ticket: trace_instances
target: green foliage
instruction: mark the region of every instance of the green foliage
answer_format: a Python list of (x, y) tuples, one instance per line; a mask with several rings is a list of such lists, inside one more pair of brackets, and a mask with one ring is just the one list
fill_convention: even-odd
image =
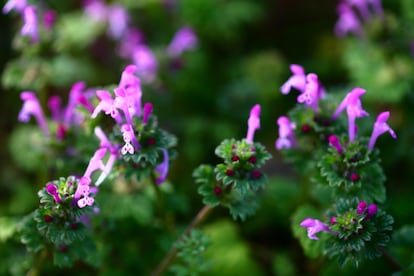
[(210, 241), (209, 237), (204, 234), (201, 230), (197, 229), (193, 229), (189, 234), (185, 236), (179, 241), (175, 245), (178, 251), (177, 256), (177, 260), (175, 265), (171, 266), (170, 270), (176, 275), (199, 275), (208, 272), (210, 268), (211, 264), (205, 257), (205, 252), (210, 245)]
[(16, 232), (18, 228), (19, 220), (19, 218), (15, 217), (0, 217), (0, 226), (1, 224), (0, 233), (0, 242), (4, 242), (13, 237)]

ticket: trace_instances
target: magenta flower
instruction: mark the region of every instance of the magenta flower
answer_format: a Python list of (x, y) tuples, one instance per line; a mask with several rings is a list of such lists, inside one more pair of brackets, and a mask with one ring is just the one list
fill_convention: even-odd
[(275, 148), (279, 150), (283, 149), (284, 148), (288, 149), (293, 147), (296, 146), (296, 140), (294, 132), (296, 126), (294, 123), (290, 122), (289, 118), (285, 116), (280, 116), (277, 121), (277, 123), (279, 127), (279, 136), (275, 143)]
[(36, 9), (34, 6), (26, 6), (24, 9), (23, 14), (23, 18), (24, 24), (20, 32), (22, 36), (28, 36), (30, 37), (32, 42), (37, 42), (39, 39), (38, 26), (38, 22), (37, 18)]
[(336, 21), (335, 30), (335, 35), (339, 37), (343, 37), (348, 33), (353, 33), (361, 38), (364, 34), (359, 19), (353, 10), (350, 6), (344, 3), (340, 3), (337, 9), (339, 17), (337, 23)]
[(152, 103), (146, 103), (144, 104), (143, 113), (143, 117), (142, 121), (145, 125), (147, 123), (152, 112), (153, 111), (153, 107)]
[(72, 87), (70, 91), (68, 104), (66, 108), (63, 120), (63, 123), (68, 126), (72, 124), (74, 120), (75, 116), (74, 115), (76, 106), (79, 102), (82, 92), (85, 88), (85, 83), (83, 82), (77, 82), (72, 85)]
[(396, 139), (398, 137), (397, 136), (387, 123), (386, 123), (390, 115), (390, 112), (386, 111), (379, 114), (375, 123), (373, 129), (368, 146), (368, 149), (371, 150), (373, 149), (375, 144), (378, 137), (386, 132), (389, 132), (392, 137), (392, 138)]
[(43, 24), (45, 27), (45, 28), (49, 30), (52, 29), (53, 26), (56, 20), (57, 12), (53, 10), (48, 10), (44, 13), (43, 18)]
[(124, 7), (118, 4), (114, 4), (107, 8), (108, 24), (108, 32), (109, 36), (115, 39), (120, 39), (126, 32), (128, 27), (129, 17), (127, 12)]
[(59, 194), (55, 185), (51, 183), (48, 183), (46, 186), (46, 192), (53, 196), (56, 203), (60, 203), (61, 202), (61, 198), (60, 198)]
[(309, 238), (315, 240), (319, 240), (319, 238), (315, 235), (318, 233), (322, 231), (332, 233), (327, 224), (325, 224), (320, 221), (316, 219), (309, 218), (305, 218), (300, 224), (300, 226), (307, 228), (307, 233)]
[(281, 87), (281, 90), (282, 94), (288, 94), (290, 91), (292, 87), (296, 89), (301, 92), (304, 92), (305, 90), (306, 81), (306, 77), (304, 69), (302, 66), (294, 64), (290, 64), (290, 69), (293, 74)]
[(143, 43), (144, 41), (144, 36), (142, 32), (138, 29), (133, 27), (129, 27), (125, 34), (124, 38), (120, 41), (119, 52), (120, 56), (124, 58), (132, 58), (133, 56), (133, 52), (135, 47)]
[(15, 10), (21, 13), (24, 10), (27, 5), (27, 4), (26, 0), (8, 0), (4, 7), (3, 8), (3, 13), (6, 14), (10, 12), (11, 10)]
[(300, 103), (305, 103), (306, 106), (312, 107), (313, 111), (317, 113), (318, 106), (318, 102), (321, 96), (321, 87), (320, 83), (316, 74), (312, 73), (311, 73), (306, 76), (306, 81), (305, 88), (301, 94), (297, 97), (297, 101)]
[(372, 217), (377, 213), (378, 209), (377, 205), (373, 203), (368, 206), (367, 211), (366, 219), (370, 219)]
[(256, 130), (260, 128), (260, 116), (261, 108), (259, 104), (257, 104), (252, 107), (248, 121), (248, 129), (246, 138), (246, 142), (252, 145), (254, 136)]
[(118, 157), (118, 152), (119, 146), (117, 145), (113, 145), (109, 140), (100, 127), (95, 127), (94, 132), (100, 141), (100, 146), (101, 148), (105, 148), (109, 150), (110, 155), (105, 166), (104, 167), (101, 174), (95, 183), (96, 186), (99, 186), (109, 174), (115, 162)]
[(196, 49), (198, 42), (198, 41), (197, 37), (192, 28), (188, 26), (180, 28), (174, 36), (171, 42), (168, 46), (166, 52), (167, 50), (167, 55), (174, 58), (181, 56), (184, 51)]
[(87, 168), (82, 178), (81, 177), (81, 182), (85, 183), (85, 184), (89, 185), (91, 181), (91, 177), (92, 173), (98, 170), (103, 170), (105, 166), (102, 160), (103, 160), (107, 150), (106, 148), (98, 148), (100, 149), (96, 150), (93, 156), (90, 160)]
[(125, 144), (121, 149), (121, 150), (122, 155), (125, 155), (127, 153), (133, 154), (134, 152), (134, 148), (135, 146), (138, 150), (140, 147), (136, 138), (132, 125), (126, 124), (125, 124), (121, 126), (121, 130)]
[(101, 22), (105, 22), (107, 18), (107, 13), (108, 13), (106, 5), (100, 0), (86, 0), (84, 6), (84, 10), (88, 18), (91, 18), (96, 21)]
[(160, 184), (164, 182), (166, 179), (168, 173), (169, 167), (169, 157), (168, 152), (166, 149), (162, 149), (163, 155), (163, 160), (155, 169), (159, 174), (158, 178), (156, 180), (156, 184)]
[(33, 92), (27, 91), (20, 93), (21, 98), (24, 102), (22, 108), (19, 113), (18, 116), (18, 120), (22, 122), (28, 122), (30, 118), (30, 116), (34, 116), (35, 117), (40, 128), (43, 132), (45, 136), (49, 136), (49, 131), (46, 120), (39, 102), (36, 96)]
[(329, 144), (333, 146), (336, 149), (339, 154), (342, 154), (343, 153), (343, 149), (337, 136), (336, 135), (332, 135), (330, 136), (329, 137)]
[(52, 120), (57, 122), (60, 120), (61, 116), (61, 98), (58, 96), (51, 96), (48, 100), (48, 106), (51, 112), (52, 118)]
[(366, 0), (346, 0), (346, 3), (351, 7), (356, 7), (364, 20), (366, 21), (370, 19), (371, 16), (370, 13), (368, 6), (368, 1)]
[(362, 201), (358, 203), (357, 209), (357, 213), (358, 215), (362, 215), (364, 212), (365, 214), (365, 212), (367, 208), (367, 203), (364, 201)]
[(132, 58), (133, 62), (136, 66), (137, 70), (136, 71), (139, 76), (147, 83), (151, 83), (155, 80), (158, 68), (158, 63), (156, 58), (154, 54), (150, 48), (146, 45), (140, 44), (134, 49)]
[(91, 118), (96, 118), (97, 115), (102, 111), (104, 111), (106, 115), (110, 114), (112, 118), (114, 118), (115, 119), (117, 123), (121, 123), (122, 119), (116, 107), (113, 99), (111, 94), (108, 91), (104, 90), (97, 90), (96, 93), (97, 96), (100, 100), (99, 104), (96, 107), (93, 112), (91, 116)]
[(141, 101), (142, 95), (141, 84), (139, 78), (135, 74), (138, 68), (134, 65), (127, 65), (121, 75), (121, 78), (118, 89), (124, 89), (123, 96), (124, 97), (128, 107), (132, 115), (141, 116)]
[(356, 87), (350, 92), (346, 96), (340, 104), (334, 113), (331, 119), (336, 119), (342, 111), (346, 108), (348, 117), (348, 123), (349, 141), (352, 142), (355, 140), (356, 128), (355, 122), (356, 118), (360, 118), (369, 115), (366, 111), (362, 109), (361, 102), (359, 98), (364, 94), (365, 94), (366, 90), (361, 88)]

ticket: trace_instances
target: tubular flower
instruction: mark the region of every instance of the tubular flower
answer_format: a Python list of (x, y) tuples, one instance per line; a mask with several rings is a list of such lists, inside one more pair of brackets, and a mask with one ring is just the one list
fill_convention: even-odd
[(134, 48), (132, 59), (137, 69), (137, 73), (141, 78), (141, 79), (147, 83), (151, 83), (155, 80), (158, 67), (158, 63), (156, 58), (154, 54), (150, 48), (143, 44), (141, 44)]
[(339, 16), (338, 20), (335, 25), (335, 29), (334, 29), (336, 37), (344, 37), (348, 33), (353, 33), (358, 36), (360, 36), (360, 37), (364, 35), (363, 30), (358, 17), (350, 6), (344, 3), (340, 3), (338, 6), (337, 11)]
[(288, 94), (290, 91), (292, 87), (300, 91), (300, 92), (304, 92), (305, 90), (306, 81), (306, 77), (304, 69), (302, 66), (295, 64), (290, 64), (290, 69), (293, 74), (281, 87), (281, 90), (282, 94)]
[(30, 37), (32, 42), (37, 42), (39, 39), (38, 26), (38, 22), (37, 18), (36, 9), (34, 6), (26, 6), (23, 11), (23, 16), (24, 24), (20, 32), (22, 36), (28, 36)]
[(313, 111), (317, 113), (318, 106), (318, 102), (320, 98), (321, 94), (321, 86), (318, 79), (317, 75), (313, 73), (311, 73), (306, 76), (306, 82), (304, 91), (297, 97), (297, 101), (300, 103), (305, 103), (306, 106), (312, 107)]
[(134, 131), (131, 125), (127, 124), (125, 124), (121, 126), (121, 130), (125, 144), (122, 148), (121, 151), (122, 155), (124, 155), (127, 153), (133, 154), (134, 152), (134, 148), (135, 146), (138, 150), (140, 147), (134, 133)]
[(70, 125), (72, 121), (74, 116), (73, 116), (75, 109), (76, 106), (79, 102), (82, 92), (85, 88), (86, 87), (84, 82), (77, 82), (75, 83), (74, 83), (70, 91), (69, 97), (69, 101), (64, 115), (63, 122), (66, 125)]
[(167, 50), (167, 54), (171, 57), (178, 57), (182, 55), (182, 53), (188, 50), (192, 50), (196, 48), (198, 43), (198, 40), (192, 28), (188, 26), (186, 26), (178, 30), (171, 42), (168, 46), (166, 52)]
[(35, 117), (39, 126), (43, 132), (45, 136), (49, 136), (49, 131), (45, 117), (42, 110), (39, 102), (36, 96), (33, 92), (27, 91), (20, 93), (21, 98), (24, 102), (22, 108), (20, 111), (18, 115), (18, 120), (22, 122), (28, 122), (30, 118), (31, 115)]
[(331, 233), (331, 231), (328, 226), (328, 225), (323, 223), (317, 219), (307, 218), (300, 223), (300, 226), (307, 228), (307, 233), (309, 238), (315, 240), (319, 240), (319, 238), (315, 235), (318, 233), (322, 231)]
[(342, 154), (343, 153), (343, 149), (337, 136), (336, 135), (332, 135), (329, 137), (329, 141), (330, 145), (331, 145), (336, 149), (339, 154)]
[(159, 177), (156, 180), (156, 184), (160, 184), (164, 182), (166, 179), (168, 173), (169, 167), (169, 157), (168, 152), (166, 149), (162, 149), (163, 155), (163, 161), (159, 165), (155, 167), (155, 170), (159, 173)]
[(107, 6), (108, 26), (108, 35), (114, 39), (120, 39), (126, 32), (128, 27), (129, 17), (127, 12), (123, 6), (118, 4), (114, 4), (108, 7)]
[(398, 137), (397, 136), (387, 123), (386, 123), (390, 115), (390, 112), (386, 111), (387, 112), (383, 112), (378, 115), (375, 123), (373, 129), (368, 146), (368, 149), (371, 150), (373, 149), (375, 144), (378, 137), (386, 132), (389, 132), (392, 137), (392, 138), (396, 139)]
[(56, 203), (60, 203), (61, 201), (61, 199), (57, 190), (57, 188), (54, 184), (50, 183), (49, 182), (46, 186), (46, 189), (47, 193), (48, 193), (53, 196)]
[(275, 148), (279, 150), (283, 149), (284, 148), (288, 149), (295, 146), (296, 145), (296, 141), (294, 133), (294, 128), (295, 130), (296, 126), (294, 123), (290, 122), (289, 118), (285, 116), (282, 116), (278, 118), (277, 123), (279, 126), (279, 137), (276, 141), (275, 144)]
[(145, 125), (148, 121), (151, 114), (153, 110), (153, 106), (152, 103), (146, 103), (144, 104), (143, 113), (143, 118), (142, 120)]
[(256, 130), (260, 128), (260, 114), (261, 108), (259, 104), (257, 104), (253, 106), (250, 112), (250, 116), (248, 120), (248, 129), (246, 138), (246, 142), (250, 144), (254, 143), (253, 142), (254, 134)]
[(109, 174), (113, 166), (113, 165), (118, 157), (118, 145), (112, 145), (111, 143), (100, 127), (96, 127), (94, 131), (96, 136), (99, 138), (100, 142), (100, 146), (101, 148), (105, 148), (109, 150), (110, 155), (105, 166), (104, 167), (101, 174), (95, 183), (96, 186), (99, 186)]
[(6, 14), (10, 12), (11, 10), (15, 10), (21, 13), (25, 8), (27, 5), (27, 4), (26, 0), (9, 0), (5, 5), (3, 8), (3, 13)]
[(340, 104), (334, 113), (331, 119), (336, 119), (342, 111), (346, 108), (348, 117), (348, 123), (349, 141), (352, 142), (355, 140), (356, 128), (355, 122), (356, 118), (360, 118), (369, 115), (366, 111), (362, 109), (362, 105), (359, 98), (364, 94), (365, 94), (366, 90), (361, 88), (356, 87), (350, 92), (346, 96)]
[(106, 115), (110, 114), (112, 118), (114, 118), (118, 124), (119, 123), (123, 121), (116, 107), (113, 99), (111, 95), (108, 91), (104, 90), (97, 90), (96, 93), (97, 96), (100, 100), (99, 104), (96, 107), (93, 112), (91, 116), (91, 118), (96, 118), (99, 112), (104, 111)]

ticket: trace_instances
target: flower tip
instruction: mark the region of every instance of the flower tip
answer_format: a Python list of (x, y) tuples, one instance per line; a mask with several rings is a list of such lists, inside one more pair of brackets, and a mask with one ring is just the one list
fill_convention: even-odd
[(259, 117), (260, 115), (261, 110), (261, 106), (258, 104), (257, 104), (253, 106), (250, 112), (250, 116), (252, 116)]
[(295, 74), (296, 75), (303, 75), (305, 74), (305, 70), (304, 69), (301, 65), (295, 64), (291, 64), (290, 67), (291, 72)]

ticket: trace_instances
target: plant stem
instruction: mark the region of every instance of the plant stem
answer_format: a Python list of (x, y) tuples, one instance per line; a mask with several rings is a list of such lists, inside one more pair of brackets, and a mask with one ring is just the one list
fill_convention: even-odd
[(396, 271), (401, 271), (403, 270), (403, 266), (389, 253), (386, 249), (382, 247), (378, 247), (378, 248), (383, 254), (383, 256), (387, 263)]
[[(184, 232), (180, 237), (179, 240), (180, 240), (187, 235), (188, 235), (191, 230), (197, 226), (205, 219), (212, 209), (209, 205), (205, 205), (197, 214), (193, 220), (187, 227)], [(153, 276), (157, 276), (161, 275), (171, 262), (173, 260), (177, 253), (177, 249), (174, 244), (173, 244), (170, 250), (159, 265), (158, 266), (151, 274)]]

